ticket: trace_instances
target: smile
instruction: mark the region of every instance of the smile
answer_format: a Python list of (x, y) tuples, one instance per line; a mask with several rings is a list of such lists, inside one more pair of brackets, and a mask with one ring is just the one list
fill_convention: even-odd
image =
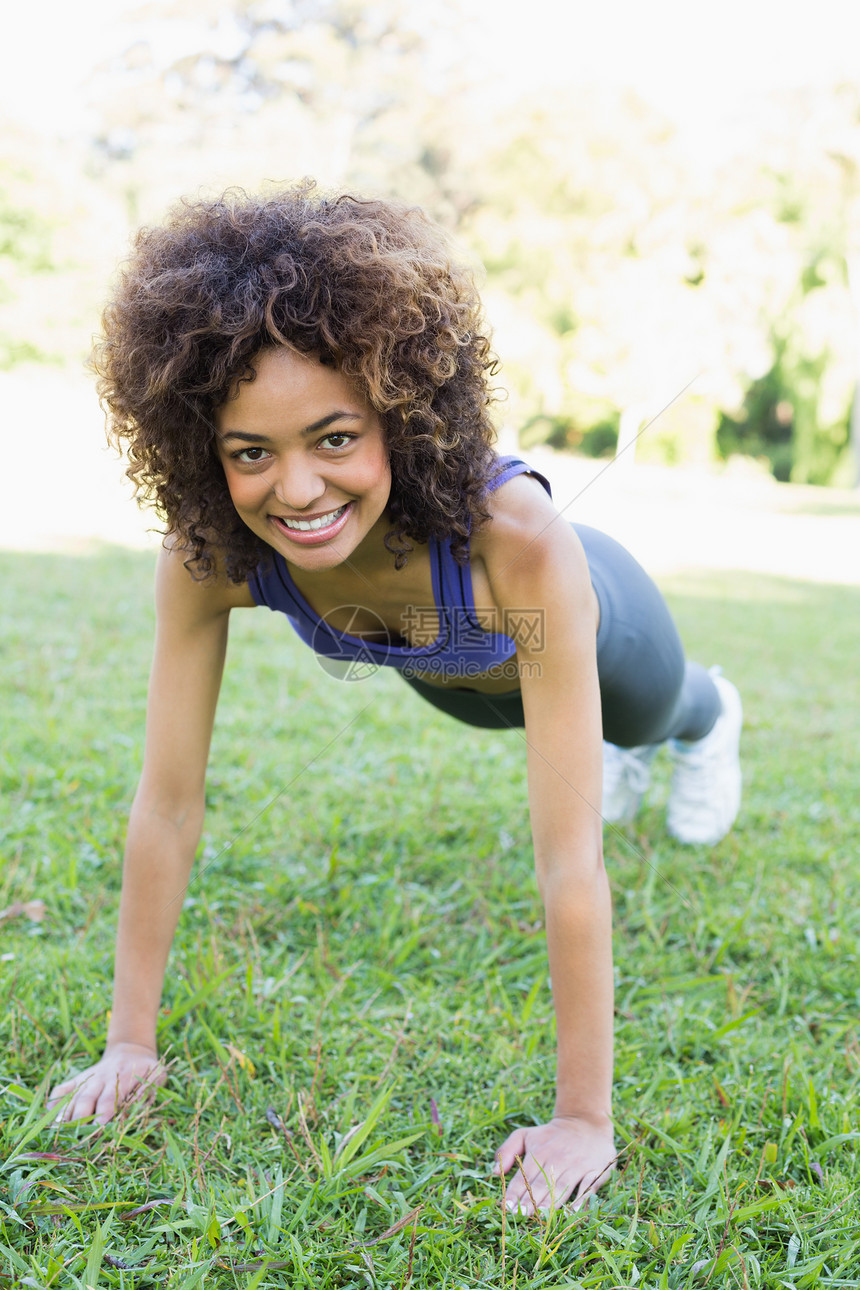
[(281, 516), (281, 522), (289, 529), (300, 531), (315, 531), (329, 526), (342, 516), (346, 509), (346, 504), (336, 510), (312, 520), (308, 521), (298, 520), (289, 520)]
[(309, 520), (288, 519), (280, 516), (270, 516), (271, 520), (283, 535), (291, 541), (303, 544), (312, 544), (326, 540), (338, 534), (344, 526), (352, 509), (352, 503), (347, 503), (337, 509)]

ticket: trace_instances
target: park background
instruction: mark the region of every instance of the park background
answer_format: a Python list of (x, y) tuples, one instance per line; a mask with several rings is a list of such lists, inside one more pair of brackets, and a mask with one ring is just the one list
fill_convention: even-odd
[[(384, 0), (371, 6), (348, 0), (181, 0), (148, 6), (89, 0), (81, 6), (18, 7), (6, 20), (0, 59), (0, 394), (6, 407), (0, 538), (9, 547), (91, 535), (141, 542), (146, 529), (115, 485), (120, 473), (107, 456), (85, 362), (111, 275), (138, 224), (158, 219), (180, 196), (315, 177), (324, 184), (418, 201), (447, 226), (478, 267), (507, 395), (498, 412), (504, 448), (549, 447), (584, 459), (608, 460), (621, 444), (625, 464), (742, 473), (767, 507), (766, 479), (853, 489), (860, 470), (855, 392), (860, 374), (860, 85), (856, 65), (860, 18), (844, 4), (827, 0), (811, 25), (802, 5), (730, 2), (716, 14), (668, 0), (646, 9), (630, 3), (557, 6), (538, 0), (526, 18), (514, 5), (476, 0)], [(38, 407), (41, 451), (53, 461), (32, 492), (21, 488), (32, 448), (19, 429)]]
[[(860, 16), (843, 3), (603, 4), (305, 0), (181, 0), (149, 6), (89, 1), (14, 9), (0, 45), (0, 444), (0, 561), (4, 583), (0, 963), (6, 988), (4, 1274), (11, 1284), (131, 1285), (137, 1269), (177, 1284), (519, 1286), (860, 1285), (856, 907), (851, 881), (860, 828), (856, 794), (860, 517), (852, 413), (860, 363)], [(106, 1131), (52, 1129), (41, 1120), (40, 1075), (94, 1059), (104, 1038), (119, 852), (139, 764), (151, 622), (152, 518), (138, 513), (109, 451), (85, 363), (107, 285), (136, 225), (157, 219), (178, 196), (311, 176), (328, 185), (416, 201), (444, 223), (478, 271), (501, 365), (500, 440), (548, 472), (567, 514), (618, 535), (660, 579), (695, 656), (723, 663), (746, 699), (745, 806), (736, 832), (713, 852), (678, 849), (662, 831), (666, 770), (637, 829), (606, 836), (617, 915), (619, 1176), (595, 1208), (504, 1228), (486, 1163), (506, 1124), (546, 1109), (553, 1045), (539, 906), (532, 883), (521, 756), (502, 736), (463, 733), (406, 704), (392, 676), (339, 686), (261, 615), (237, 625), (215, 739), (201, 882), (187, 903), (166, 993), (163, 1030), (175, 1077), (155, 1108)], [(315, 749), (295, 792), (283, 745), (299, 738)], [(326, 741), (347, 731), (347, 754)]]

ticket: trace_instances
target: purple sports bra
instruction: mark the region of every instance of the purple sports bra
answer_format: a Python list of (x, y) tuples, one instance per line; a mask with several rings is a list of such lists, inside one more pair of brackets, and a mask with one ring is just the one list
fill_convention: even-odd
[[(407, 613), (419, 614), (434, 610), (439, 622), (439, 633), (434, 643), (419, 648), (397, 642), (398, 638), (386, 638), (386, 628), (380, 619), (380, 640), (367, 640), (334, 629), (313, 610), (293, 581), (285, 558), (275, 551), (269, 564), (259, 567), (249, 579), (249, 587), (256, 603), (285, 614), (296, 632), (317, 654), (346, 663), (394, 667), (410, 677), (441, 676), (469, 678), (507, 661), (515, 652), (514, 640), (504, 634), (484, 632), (476, 619), (470, 566), (457, 564), (451, 553), (450, 542), (431, 539), (428, 544), (430, 551), (434, 607), (410, 607)], [(487, 486), (491, 493), (516, 475), (531, 474), (552, 494), (548, 480), (517, 457), (501, 457), (498, 461), (499, 470)]]

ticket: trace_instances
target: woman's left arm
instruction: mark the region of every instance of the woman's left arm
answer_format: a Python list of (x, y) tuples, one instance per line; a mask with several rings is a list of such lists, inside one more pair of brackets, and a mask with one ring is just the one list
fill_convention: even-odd
[(506, 1173), (520, 1160), (507, 1189), (508, 1204), (525, 1211), (563, 1203), (572, 1193), (581, 1199), (608, 1178), (615, 1156), (611, 1115), (613, 991), (610, 897), (602, 850), (602, 729), (596, 661), (597, 606), (581, 544), (570, 526), (535, 489), (531, 481), (515, 479), (499, 494), (500, 508), (481, 547), (494, 601), (516, 641), (525, 715), (530, 810), (537, 879), (545, 909), (549, 962), (558, 1038), (556, 1099), (553, 1118), (547, 1124), (515, 1130), (497, 1152), (497, 1168)]

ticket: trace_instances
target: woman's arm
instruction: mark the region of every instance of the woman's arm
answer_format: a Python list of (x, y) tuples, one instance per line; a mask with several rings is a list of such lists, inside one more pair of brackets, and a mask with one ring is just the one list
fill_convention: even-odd
[(68, 1120), (94, 1115), (100, 1123), (107, 1123), (125, 1097), (166, 1080), (156, 1049), (156, 1025), (166, 964), (202, 827), (205, 772), (226, 647), (230, 607), (253, 602), (247, 589), (194, 581), (183, 563), (183, 552), (168, 548), (159, 557), (156, 579), (157, 631), (149, 691), (143, 772), (130, 815), (125, 855), (116, 949), (113, 1005), (104, 1056), (97, 1064), (55, 1087), (49, 1098), (51, 1105), (74, 1093), (59, 1115)]
[[(498, 1166), (506, 1173), (520, 1159), (522, 1164), (506, 1189), (509, 1204), (526, 1210), (561, 1203), (574, 1191), (580, 1198), (607, 1178), (615, 1155), (611, 1118), (613, 992), (610, 895), (602, 855), (602, 730), (596, 662), (597, 607), (580, 541), (533, 481), (518, 478), (499, 491), (496, 514), (480, 549), (498, 612), (527, 625), (517, 646), (526, 725), (529, 797), (537, 879), (545, 908), (549, 961), (558, 1038), (557, 1080), (554, 1116), (548, 1124), (514, 1131), (498, 1151)], [(535, 615), (543, 615), (541, 631), (534, 631)]]

